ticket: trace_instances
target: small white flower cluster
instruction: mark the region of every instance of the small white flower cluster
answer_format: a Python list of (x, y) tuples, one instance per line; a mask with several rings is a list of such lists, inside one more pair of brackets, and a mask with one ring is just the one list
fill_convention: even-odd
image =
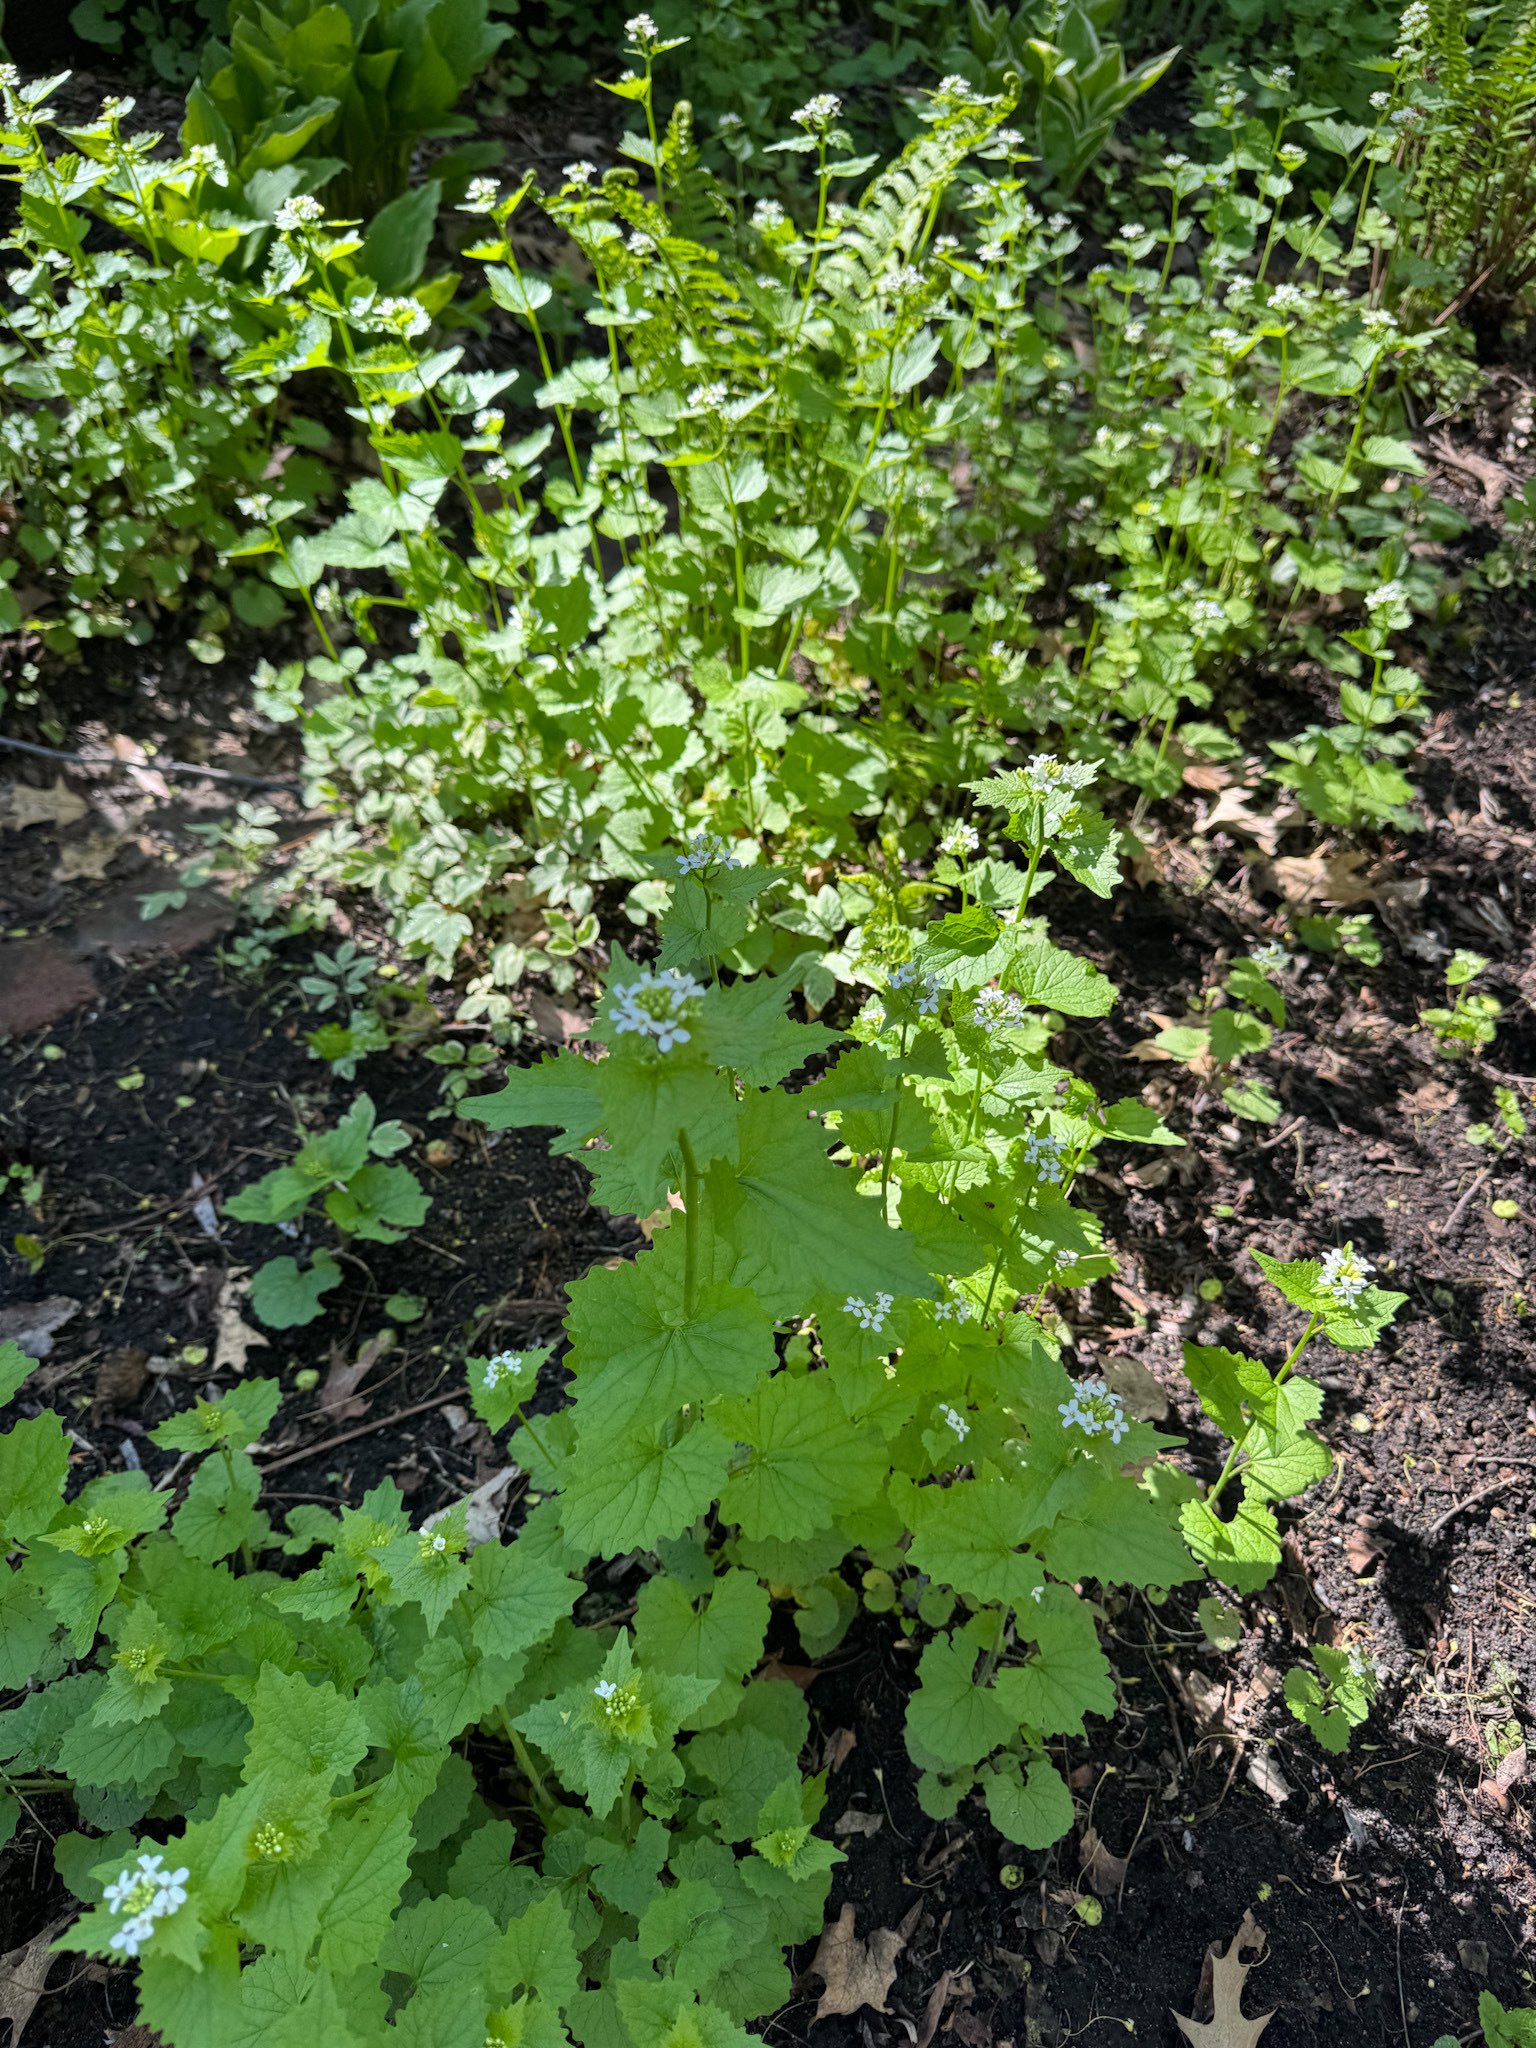
[(743, 865), (734, 855), (728, 842), (719, 835), (701, 829), (693, 834), (687, 842), (687, 851), (677, 857), (679, 877), (717, 864), (731, 870), (738, 870)]
[(1112, 1444), (1118, 1444), (1127, 1433), (1130, 1426), (1119, 1397), (1109, 1391), (1102, 1377), (1071, 1381), (1072, 1395), (1070, 1401), (1057, 1405), (1065, 1428), (1078, 1427), (1089, 1437), (1107, 1434)]
[(1024, 1140), (1024, 1162), (1034, 1169), (1039, 1180), (1052, 1185), (1060, 1185), (1064, 1173), (1062, 1158), (1065, 1147), (1062, 1141), (1047, 1132), (1030, 1132)]
[(1219, 626), (1226, 622), (1225, 606), (1217, 599), (1203, 596), (1194, 600), (1190, 607), (1190, 619), (1195, 626)]
[(1022, 1000), (1015, 992), (989, 987), (981, 990), (975, 998), (969, 1022), (990, 1033), (1021, 1027), (1025, 1020), (1025, 1010)]
[(1267, 75), (1260, 75), (1260, 82), (1274, 91), (1287, 91), (1294, 81), (1294, 68), (1288, 65), (1282, 64), (1273, 67)]
[(862, 1329), (875, 1333), (882, 1331), (887, 1317), (894, 1304), (894, 1296), (886, 1292), (877, 1292), (872, 1304), (864, 1298), (851, 1295), (844, 1300), (844, 1312), (852, 1316)]
[(814, 96), (792, 114), (791, 118), (798, 125), (810, 131), (823, 131), (839, 118), (842, 110), (842, 103), (838, 95), (823, 93)]
[(755, 231), (763, 233), (778, 229), (786, 224), (787, 214), (782, 204), (776, 200), (762, 199), (757, 202), (752, 213), (750, 224)]
[(687, 401), (690, 409), (717, 412), (725, 406), (728, 398), (728, 388), (724, 382), (716, 380), (696, 385), (690, 390)]
[(1225, 354), (1234, 356), (1244, 345), (1245, 338), (1241, 331), (1229, 325), (1221, 325), (1211, 329), (1210, 340)]
[(1189, 161), (1188, 156), (1181, 152), (1170, 152), (1163, 156), (1162, 161), (1163, 167), (1171, 171), (1176, 171), (1186, 166)]
[(1107, 582), (1102, 580), (1074, 587), (1074, 594), (1080, 597), (1083, 601), (1096, 607), (1104, 605), (1111, 600), (1113, 593), (1111, 585)]
[(1375, 612), (1392, 608), (1405, 603), (1408, 595), (1406, 585), (1398, 579), (1388, 581), (1366, 593), (1365, 604), (1368, 611)]
[(243, 515), (253, 520), (263, 520), (267, 517), (272, 501), (269, 493), (253, 493), (236, 497), (236, 505)]
[(897, 269), (884, 281), (886, 288), (891, 294), (901, 297), (915, 295), (923, 290), (925, 281), (922, 271), (911, 264)]
[(937, 1301), (933, 1309), (933, 1319), (938, 1325), (949, 1322), (966, 1323), (973, 1320), (975, 1312), (972, 1304), (962, 1297), (956, 1296)]
[(1123, 329), (1123, 337), (1127, 344), (1134, 347), (1140, 344), (1144, 338), (1146, 331), (1146, 326), (1144, 321), (1139, 318), (1126, 323)]
[(1380, 112), (1386, 109), (1391, 103), (1391, 94), (1387, 91), (1381, 90), (1373, 93), (1369, 96), (1369, 103), (1373, 110)]
[(1398, 332), (1398, 322), (1395, 314), (1386, 308), (1366, 308), (1360, 315), (1361, 324), (1368, 333), (1383, 335)]
[(211, 178), (215, 184), (222, 187), (227, 183), (228, 172), (225, 163), (214, 145), (205, 143), (195, 145), (189, 150), (186, 161), (187, 167), (197, 175)]
[(978, 260), (987, 264), (1001, 263), (1006, 257), (1006, 245), (1002, 241), (994, 239), (981, 244), (976, 251)]
[(1055, 212), (1047, 217), (1046, 224), (1047, 229), (1054, 234), (1059, 234), (1071, 225), (1070, 216), (1062, 212)]
[(1305, 287), (1288, 282), (1275, 285), (1269, 300), (1270, 309), (1281, 313), (1304, 312), (1312, 305), (1314, 295)]
[(190, 1872), (186, 1866), (166, 1872), (163, 1855), (141, 1852), (134, 1863), (126, 1867), (105, 1890), (103, 1902), (114, 1916), (124, 1917), (124, 1923), (111, 1935), (108, 1945), (112, 1951), (135, 1959), (159, 1920), (174, 1914), (188, 1898), (185, 1884)]
[(509, 483), (512, 476), (511, 466), (501, 454), (494, 454), (487, 457), (481, 472), (487, 480), (499, 484)]
[(937, 1015), (942, 1001), (943, 986), (938, 975), (931, 973), (923, 974), (915, 962), (908, 961), (892, 969), (889, 978), (890, 987), (897, 990), (914, 988), (921, 978), (921, 992), (916, 998), (918, 1013), (924, 1015)]
[(377, 300), (368, 319), (369, 326), (390, 330), (407, 339), (413, 338), (425, 331), (430, 324), (430, 315), (413, 297), (391, 296)]
[(505, 425), (505, 414), (500, 408), (482, 408), (474, 414), (473, 429), (477, 435), (500, 435)]
[(628, 236), (625, 246), (629, 253), (638, 257), (646, 256), (653, 251), (656, 245), (652, 237), (637, 228)]
[(1399, 38), (1395, 54), (1397, 60), (1416, 55), (1430, 27), (1430, 10), (1426, 0), (1414, 0), (1405, 9), (1399, 24)]
[(612, 994), (610, 1008), (611, 1029), (616, 1034), (636, 1034), (653, 1038), (664, 1054), (677, 1044), (689, 1042), (691, 1034), (683, 1022), (690, 1004), (705, 994), (704, 985), (691, 975), (675, 968), (643, 970), (636, 979), (624, 984)]
[[(1043, 796), (1049, 793), (1055, 783), (1060, 780), (1064, 772), (1063, 764), (1058, 757), (1044, 752), (1031, 756), (1021, 773), (1029, 783), (1034, 794)], [(1110, 593), (1107, 585), (1089, 586), (1095, 593), (1102, 592), (1106, 598)]]
[(1011, 156), (1023, 154), (1026, 148), (1025, 139), (1020, 131), (1010, 126), (997, 130), (992, 139), (992, 145), (1007, 152)]
[(297, 195), (282, 202), (274, 217), (274, 224), (279, 232), (292, 232), (323, 219), (324, 209), (320, 201), (312, 195)]
[(649, 13), (641, 12), (629, 18), (625, 24), (625, 36), (628, 41), (637, 45), (643, 45), (656, 41), (658, 34), (656, 23)]
[(496, 179), (479, 175), (471, 180), (458, 210), (479, 214), (489, 214), (495, 212), (499, 198), (499, 189)]
[(486, 1391), (493, 1391), (505, 1380), (516, 1379), (522, 1375), (526, 1361), (524, 1354), (511, 1351), (502, 1351), (488, 1360), (482, 1374), (482, 1385)]
[(968, 1419), (952, 1405), (941, 1404), (938, 1413), (962, 1443), (969, 1433), (971, 1425)]
[(1369, 1286), (1369, 1276), (1375, 1269), (1373, 1263), (1355, 1252), (1351, 1244), (1329, 1249), (1321, 1263), (1318, 1286), (1342, 1307), (1352, 1308)]
[(939, 841), (940, 852), (959, 858), (966, 858), (979, 848), (979, 836), (973, 827), (965, 823), (959, 823), (951, 828)]
[(1368, 1683), (1376, 1678), (1377, 1672), (1374, 1662), (1357, 1644), (1349, 1648), (1349, 1674), (1356, 1680)]
[(597, 175), (597, 166), (588, 160), (578, 160), (564, 166), (561, 174), (567, 183), (582, 188), (589, 184)]
[(1134, 222), (1124, 225), (1120, 231), (1119, 239), (1128, 242), (1136, 241), (1147, 235), (1149, 231), (1145, 224), (1138, 222)]
[(0, 64), (0, 92), (11, 94), (19, 90), (21, 83), (21, 74), (14, 64)]

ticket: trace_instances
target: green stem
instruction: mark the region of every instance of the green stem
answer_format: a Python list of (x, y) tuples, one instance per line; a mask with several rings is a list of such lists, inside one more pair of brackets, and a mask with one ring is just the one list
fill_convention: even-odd
[[(1241, 1438), (1234, 1443), (1216, 1483), (1205, 1497), (1205, 1505), (1214, 1508), (1232, 1475), (1256, 1424), (1250, 1421)], [(1323, 1325), (1324, 1319), (1321, 1313), (1314, 1311), (1301, 1337), (1288, 1356), (1275, 1379), (1275, 1388), (1282, 1386), (1287, 1380), (1308, 1344)]]
[(697, 1159), (686, 1131), (679, 1130), (678, 1141), (683, 1163), (685, 1247), (684, 1293), (686, 1311), (691, 1317), (696, 1304), (699, 1239), (699, 1171)]

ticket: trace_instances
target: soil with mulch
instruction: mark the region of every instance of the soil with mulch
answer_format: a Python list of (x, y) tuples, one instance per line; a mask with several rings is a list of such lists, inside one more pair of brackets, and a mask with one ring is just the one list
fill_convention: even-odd
[[(1107, 907), (1053, 891), (1056, 928), (1121, 984), (1116, 1012), (1066, 1034), (1058, 1051), (1112, 1095), (1148, 1090), (1191, 1143), (1178, 1153), (1107, 1153), (1087, 1190), (1120, 1259), (1116, 1278), (1058, 1304), (1075, 1369), (1128, 1373), (1188, 1439), (1192, 1467), (1210, 1477), (1221, 1454), (1179, 1374), (1185, 1337), (1277, 1355), (1294, 1322), (1260, 1287), (1248, 1246), (1292, 1255), (1351, 1238), (1410, 1299), (1397, 1327), (1372, 1354), (1317, 1356), (1337, 1479), (1291, 1521), (1282, 1576), (1244, 1608), (1245, 1635), (1229, 1656), (1207, 1645), (1189, 1593), (1103, 1603), (1123, 1707), (1061, 1755), (1080, 1802), (1075, 1834), (1043, 1857), (1008, 1848), (972, 1803), (940, 1826), (921, 1815), (899, 1731), (917, 1645), (871, 1616), (816, 1668), (779, 1618), (780, 1663), (806, 1684), (840, 1866), (831, 1912), (850, 1902), (859, 1939), (893, 1929), (889, 2009), (814, 2017), (822, 1986), (802, 1950), (800, 1994), (762, 2033), (830, 2048), (1116, 2039), (1178, 2042), (1173, 2011), (1201, 2017), (1202, 1957), (1253, 1916), (1266, 1948), (1245, 1992), (1250, 2013), (1275, 2009), (1265, 2048), (1427, 2043), (1470, 2027), (1480, 1989), (1526, 2004), (1536, 1881), (1523, 1733), (1536, 1697), (1536, 1325), (1528, 1295), (1536, 1189), (1529, 1142), (1496, 1152), (1466, 1142), (1504, 1084), (1529, 1099), (1536, 1070), (1531, 896), (1536, 890), (1536, 702), (1525, 701), (1533, 611), (1502, 598), (1437, 663), (1436, 716), (1418, 765), (1429, 829), (1366, 847), (1283, 824), (1210, 823), (1219, 793), (1194, 786), (1144, 836), (1133, 876)], [(0, 1311), (9, 1329), (54, 1318), (50, 1349), (20, 1408), (47, 1397), (76, 1432), (78, 1473), (163, 1463), (146, 1431), (211, 1381), (221, 1310), (241, 1314), (240, 1276), (272, 1249), (265, 1232), (224, 1221), (217, 1205), (366, 1090), (418, 1135), (410, 1157), (434, 1198), (424, 1229), (353, 1264), (322, 1321), (251, 1350), (247, 1370), (278, 1373), (287, 1393), (268, 1458), (271, 1505), (350, 1501), (389, 1474), (422, 1516), (485, 1480), (500, 1462), (465, 1402), (457, 1362), (470, 1347), (554, 1336), (565, 1286), (594, 1261), (632, 1250), (634, 1229), (588, 1207), (584, 1176), (529, 1135), (493, 1135), (439, 1116), (438, 1074), (413, 1051), (377, 1057), (346, 1083), (308, 1056), (293, 947), (258, 984), (220, 965), (230, 912), (208, 897), (146, 926), (137, 898), (166, 881), (168, 851), (249, 790), (161, 773), (164, 758), (281, 776), (281, 747), (243, 713), (235, 683), (170, 661), (131, 699), (91, 668), (50, 700), (71, 747), (117, 764), (90, 770), (7, 756), (0, 769), (59, 814), (3, 835), (0, 1003), (20, 1007), (50, 972), (47, 1009), (0, 1045), (0, 1162), (42, 1175), (36, 1208), (13, 1175), (0, 1214)], [(1275, 1126), (1238, 1125), (1197, 1074), (1145, 1060), (1145, 1040), (1260, 938), (1284, 935), (1285, 896), (1373, 909), (1387, 950), (1379, 970), (1303, 955), (1287, 976), (1288, 1026), (1256, 1066), (1284, 1104)], [(1319, 1639), (1361, 1645), (1383, 1669), (1382, 1699), (1347, 1757), (1327, 1757), (1283, 1705), (1283, 1674)], [(63, 1802), (40, 1802), (0, 1858), (0, 1953), (26, 1943), (68, 1906), (50, 1874), (47, 1837), (74, 1824)], [(1455, 945), (1487, 952), (1504, 1015), (1486, 1053), (1452, 1063), (1419, 1022)], [(79, 2048), (126, 2024), (133, 2000), (124, 1973), (60, 1962), (26, 2039)], [(46, 1250), (36, 1273), (12, 1249), (20, 1235)], [(399, 1294), (424, 1304), (414, 1323), (385, 1312)], [(355, 1387), (339, 1377), (373, 1347)]]

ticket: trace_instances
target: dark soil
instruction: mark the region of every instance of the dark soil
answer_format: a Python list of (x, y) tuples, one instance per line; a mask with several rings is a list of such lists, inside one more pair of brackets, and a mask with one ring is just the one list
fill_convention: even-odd
[[(1536, 1873), (1520, 1737), (1536, 1696), (1536, 1326), (1526, 1293), (1536, 1192), (1530, 1143), (1477, 1150), (1464, 1133), (1491, 1118), (1495, 1083), (1531, 1098), (1536, 1029), (1522, 995), (1536, 986), (1536, 702), (1525, 701), (1532, 614), (1499, 600), (1476, 633), (1443, 650), (1435, 722), (1419, 765), (1430, 829), (1363, 853), (1281, 824), (1205, 827), (1215, 793), (1190, 786), (1109, 906), (1051, 903), (1059, 928), (1120, 982), (1120, 1007), (1062, 1047), (1111, 1094), (1147, 1091), (1191, 1142), (1176, 1154), (1108, 1154), (1091, 1187), (1121, 1263), (1116, 1279), (1059, 1304), (1080, 1367), (1129, 1358), (1157, 1378), (1199, 1471), (1217, 1454), (1178, 1370), (1183, 1337), (1274, 1352), (1293, 1326), (1260, 1290), (1247, 1247), (1293, 1254), (1352, 1238), (1411, 1300), (1379, 1351), (1317, 1358), (1337, 1479), (1291, 1523), (1286, 1571), (1245, 1609), (1244, 1640), (1229, 1657), (1208, 1647), (1188, 1596), (1105, 1603), (1123, 1708), (1061, 1757), (1080, 1800), (1076, 1834), (1044, 1857), (1008, 1850), (972, 1803), (939, 1827), (920, 1814), (899, 1730), (915, 1648), (890, 1621), (865, 1618), (808, 1683), (818, 1762), (829, 1766), (827, 1821), (847, 1855), (832, 1901), (854, 1903), (859, 1934), (906, 1926), (889, 2012), (813, 2020), (817, 1981), (762, 2030), (769, 2039), (837, 2048), (1115, 2039), (1178, 2043), (1171, 2012), (1195, 2013), (1206, 1944), (1230, 1942), (1250, 1909), (1269, 1944), (1246, 2005), (1276, 2012), (1264, 2048), (1428, 2043), (1470, 2028), (1480, 1988), (1526, 2004)], [(0, 1005), (56, 974), (53, 1020), (0, 1044), (0, 1160), (42, 1175), (33, 1207), (12, 1178), (0, 1220), (0, 1312), (51, 1299), (74, 1304), (29, 1391), (57, 1405), (78, 1437), (78, 1473), (163, 1460), (145, 1432), (210, 1381), (222, 1290), (271, 1251), (270, 1233), (199, 1215), (291, 1149), (297, 1129), (332, 1122), (362, 1087), (419, 1135), (410, 1157), (434, 1197), (427, 1225), (396, 1248), (367, 1247), (321, 1321), (253, 1351), (247, 1369), (281, 1376), (286, 1396), (269, 1461), (272, 1504), (350, 1501), (390, 1473), (424, 1515), (499, 1468), (491, 1442), (462, 1406), (457, 1360), (481, 1341), (554, 1335), (566, 1283), (633, 1237), (586, 1205), (584, 1176), (531, 1137), (490, 1135), (438, 1116), (437, 1073), (414, 1052), (376, 1057), (348, 1084), (308, 1056), (294, 985), (302, 948), (254, 986), (219, 965), (216, 900), (145, 927), (135, 899), (164, 880), (166, 851), (240, 792), (159, 774), (141, 755), (124, 772), (66, 771), (10, 755), (4, 769), (36, 791), (62, 772), (89, 812), (5, 834), (0, 872)], [(1219, 960), (1283, 931), (1282, 898), (1330, 888), (1368, 891), (1387, 951), (1379, 970), (1303, 955), (1287, 977), (1288, 1027), (1255, 1065), (1285, 1106), (1273, 1128), (1237, 1124), (1200, 1077), (1132, 1050), (1219, 974)], [(1382, 1699), (1347, 1757), (1329, 1758), (1285, 1710), (1280, 1682), (1317, 1639), (1359, 1643), (1384, 1671)], [(283, 759), (209, 678), (167, 673), (158, 726), (133, 728), (168, 756), (281, 774)], [(1418, 1022), (1454, 945), (1483, 950), (1505, 1011), (1491, 1049), (1451, 1063)], [(44, 1803), (0, 1858), (0, 1953), (29, 1939), (68, 1904), (51, 1879), (46, 1835), (73, 1825), (66, 1806)], [(27, 2038), (93, 2048), (132, 2011), (123, 1973), (62, 1969)], [(69, 709), (69, 745), (105, 752), (130, 710), (86, 681)], [(383, 1330), (394, 1334), (345, 1409), (325, 1407), (324, 1383)], [(384, 1298), (406, 1292), (426, 1304), (418, 1322), (392, 1322)], [(45, 1247), (38, 1273), (11, 1250), (19, 1233)]]

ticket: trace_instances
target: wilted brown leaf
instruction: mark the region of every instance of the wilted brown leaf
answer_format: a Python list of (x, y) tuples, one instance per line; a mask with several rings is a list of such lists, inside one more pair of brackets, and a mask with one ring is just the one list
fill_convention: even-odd
[(132, 1406), (142, 1391), (149, 1376), (149, 1365), (147, 1353), (139, 1347), (121, 1347), (106, 1354), (97, 1366), (93, 1394), (92, 1411), (97, 1417), (110, 1413), (122, 1414)]
[(58, 860), (53, 873), (53, 880), (101, 879), (126, 844), (123, 838), (111, 832), (88, 832), (83, 837), (67, 839), (60, 844)]
[(1119, 1397), (1128, 1414), (1137, 1422), (1156, 1422), (1166, 1418), (1169, 1411), (1169, 1399), (1160, 1382), (1143, 1364), (1125, 1354), (1114, 1354), (1097, 1361), (1099, 1374), (1104, 1378), (1111, 1393)]
[(1207, 1951), (1201, 1979), (1201, 1998), (1208, 1997), (1213, 2017), (1207, 2023), (1173, 2014), (1185, 2037), (1199, 2048), (1253, 2048), (1275, 2014), (1270, 2013), (1251, 2019), (1242, 2014), (1241, 2001), (1246, 1978), (1254, 1964), (1241, 1961), (1242, 1949), (1262, 1950), (1266, 1938), (1249, 1911), (1225, 1953), (1214, 1945)]
[(1102, 1898), (1117, 1895), (1125, 1883), (1129, 1861), (1112, 1853), (1091, 1824), (1085, 1831), (1079, 1846), (1079, 1858), (1082, 1875), (1092, 1891)]
[(356, 1394), (359, 1386), (381, 1357), (393, 1349), (397, 1340), (394, 1330), (385, 1329), (377, 1333), (352, 1360), (348, 1361), (339, 1349), (333, 1352), (319, 1404), (321, 1411), (332, 1420), (353, 1419), (367, 1414), (367, 1402)]
[(1279, 858), (1267, 863), (1267, 878), (1288, 904), (1324, 903), (1347, 907), (1371, 900), (1376, 890), (1363, 872), (1369, 857), (1364, 851), (1352, 850), (1326, 856), (1319, 854)]
[(89, 807), (60, 777), (50, 788), (39, 788), (23, 783), (16, 783), (0, 788), (0, 827), (17, 832), (39, 824), (50, 824), (61, 827), (74, 823), (87, 814)]
[(269, 1339), (243, 1322), (239, 1308), (249, 1290), (249, 1276), (232, 1268), (224, 1277), (215, 1308), (216, 1333), (213, 1365), (215, 1372), (228, 1370), (238, 1374), (244, 1374), (248, 1351), (255, 1346), (267, 1346)]
[(898, 1929), (878, 1928), (865, 1941), (855, 1934), (855, 1907), (845, 1902), (837, 1921), (825, 1926), (809, 1971), (822, 1978), (826, 1987), (814, 2014), (815, 2021), (837, 2014), (850, 2014), (866, 2007), (883, 2014), (887, 2009), (885, 2001), (895, 1979), (898, 1960), (907, 1943), (908, 1922)]
[(19, 2048), (23, 2034), (38, 2002), (43, 1995), (50, 1970), (57, 1957), (52, 1947), (53, 1940), (74, 1915), (66, 1914), (46, 1927), (27, 1944), (0, 1956), (0, 2019), (10, 2020), (9, 2048)]

